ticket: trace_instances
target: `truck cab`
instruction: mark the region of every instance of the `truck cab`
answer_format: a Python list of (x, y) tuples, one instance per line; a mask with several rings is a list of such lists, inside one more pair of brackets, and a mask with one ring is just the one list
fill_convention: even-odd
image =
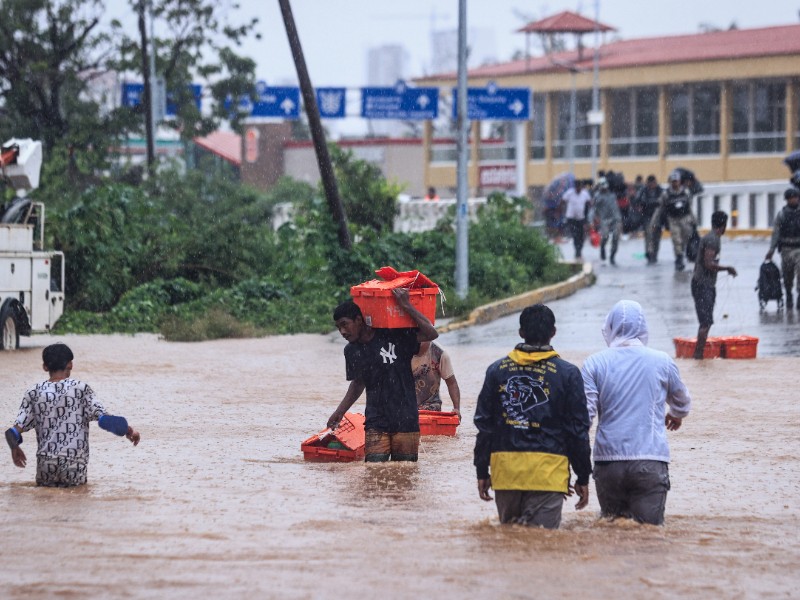
[(41, 332), (49, 332), (63, 313), (64, 305), (64, 283), (65, 265), (63, 252), (44, 250), (45, 207), (42, 203), (30, 201), (26, 192), (38, 187), (42, 153), (40, 142), (12, 139), (4, 144), (0, 156), (0, 174), (18, 194), (8, 203), (0, 205), (0, 350), (13, 350), (19, 347), (19, 337)]

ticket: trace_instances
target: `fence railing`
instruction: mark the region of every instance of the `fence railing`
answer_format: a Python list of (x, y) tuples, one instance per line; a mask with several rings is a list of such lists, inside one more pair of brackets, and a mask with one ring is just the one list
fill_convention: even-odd
[[(729, 214), (728, 230), (766, 230), (772, 227), (776, 214), (784, 206), (783, 193), (789, 186), (788, 181), (759, 181), (740, 183), (705, 184), (703, 193), (694, 197), (693, 207), (700, 229), (710, 229), (712, 212), (722, 210)], [(439, 221), (455, 208), (456, 199), (442, 199), (437, 201), (411, 200), (398, 202), (398, 213), (395, 219), (394, 231), (407, 233), (434, 230)], [(278, 204), (275, 208), (272, 227), (276, 228), (292, 219), (291, 204)], [(468, 199), (468, 213), (471, 219), (475, 218), (479, 207), (487, 201), (485, 197)]]

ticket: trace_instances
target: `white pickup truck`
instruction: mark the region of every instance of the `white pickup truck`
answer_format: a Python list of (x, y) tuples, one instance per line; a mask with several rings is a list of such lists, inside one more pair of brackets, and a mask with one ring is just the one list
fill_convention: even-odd
[(38, 187), (42, 156), (41, 143), (28, 139), (13, 139), (3, 144), (0, 156), (0, 175), (17, 193), (13, 200), (0, 206), (0, 350), (12, 350), (19, 347), (19, 335), (50, 331), (64, 311), (64, 256), (62, 252), (44, 250), (45, 209), (42, 203), (32, 202), (25, 193)]

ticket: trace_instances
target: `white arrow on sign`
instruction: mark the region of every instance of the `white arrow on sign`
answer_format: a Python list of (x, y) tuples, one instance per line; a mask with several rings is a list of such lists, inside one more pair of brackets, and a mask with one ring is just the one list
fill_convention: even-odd
[(509, 107), (515, 115), (519, 115), (524, 109), (524, 104), (518, 99), (516, 99), (513, 103), (509, 105)]
[(287, 98), (280, 104), (280, 106), (284, 111), (287, 115), (291, 113), (295, 105), (293, 101), (291, 99)]
[(420, 107), (420, 108), (424, 110), (430, 102), (430, 100), (428, 96), (423, 94), (419, 96), (417, 102)]

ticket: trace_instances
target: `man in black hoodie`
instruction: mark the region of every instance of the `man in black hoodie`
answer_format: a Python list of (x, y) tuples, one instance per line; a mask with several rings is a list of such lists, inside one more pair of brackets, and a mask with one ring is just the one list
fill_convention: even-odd
[(505, 357), (493, 363), (488, 369), (478, 400), (474, 421), (478, 431), (474, 453), (479, 497), (486, 501), (492, 500), (488, 490), (493, 487), (500, 523), (513, 523), (554, 529), (559, 527), (565, 495), (571, 495), (570, 466), (577, 476), (573, 489), (580, 498), (575, 508), (582, 509), (588, 504), (590, 466), (589, 419), (582, 377), (576, 366), (560, 358), (549, 343), (556, 332), (554, 315), (546, 305), (538, 304), (527, 308), (521, 313), (519, 332), (524, 341)]

